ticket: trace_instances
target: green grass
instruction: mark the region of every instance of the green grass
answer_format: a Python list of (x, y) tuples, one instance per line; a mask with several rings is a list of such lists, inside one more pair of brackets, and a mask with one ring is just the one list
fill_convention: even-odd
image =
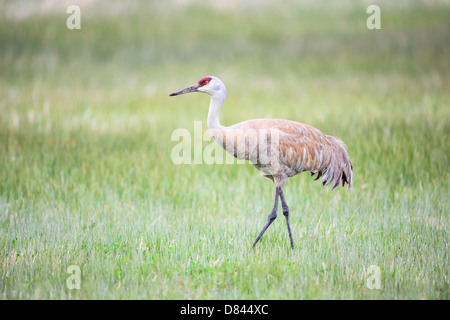
[[(377, 0), (382, 10), (382, 30), (367, 30), (365, 7), (356, 1), (341, 7), (339, 1), (321, 5), (291, 4), (244, 8), (200, 6), (200, 1), (182, 8), (154, 3), (121, 15), (109, 14), (106, 6), (82, 8), (82, 30), (70, 31), (65, 27), (66, 11), (47, 15), (38, 14), (22, 20), (0, 15), (0, 295), (5, 299), (351, 299), (449, 299), (449, 168), (450, 140), (450, 8), (443, 4), (427, 5), (412, 1), (405, 7)], [(229, 92), (221, 114), (221, 123), (228, 125), (251, 118), (287, 118), (313, 125), (327, 134), (338, 136), (346, 142), (354, 167), (354, 189), (331, 191), (305, 174), (289, 180), (284, 189), (290, 212), (296, 248), (291, 251), (284, 219), (281, 213), (254, 250), (250, 247), (272, 207), (272, 184), (249, 165), (173, 165), (170, 155), (176, 143), (169, 138), (177, 127), (193, 131), (193, 121), (201, 120), (205, 129), (209, 97), (198, 94), (169, 99), (168, 94), (191, 84), (209, 73), (223, 79)], [(77, 264), (82, 270), (81, 290), (69, 290), (66, 285), (68, 266)], [(367, 289), (368, 267), (374, 265), (381, 268), (382, 290)]]

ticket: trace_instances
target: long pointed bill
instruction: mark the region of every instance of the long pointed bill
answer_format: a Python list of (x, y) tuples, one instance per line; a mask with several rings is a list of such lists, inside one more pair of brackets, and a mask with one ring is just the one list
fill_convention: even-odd
[(170, 96), (174, 96), (183, 94), (187, 93), (194, 92), (198, 91), (199, 85), (197, 84), (195, 84), (191, 86), (176, 92), (170, 94)]

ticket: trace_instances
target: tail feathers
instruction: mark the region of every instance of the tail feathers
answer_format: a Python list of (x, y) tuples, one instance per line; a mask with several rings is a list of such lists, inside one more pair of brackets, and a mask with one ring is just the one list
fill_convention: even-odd
[[(321, 183), (325, 186), (333, 184), (332, 190), (336, 189), (342, 182), (342, 187), (344, 187), (346, 182), (350, 190), (352, 188), (352, 184), (353, 166), (350, 160), (344, 145), (342, 141), (330, 136), (326, 136), (330, 143), (330, 148), (329, 161), (322, 166), (317, 172), (317, 177), (313, 180), (317, 180), (322, 177)], [(315, 172), (310, 174), (315, 175)]]

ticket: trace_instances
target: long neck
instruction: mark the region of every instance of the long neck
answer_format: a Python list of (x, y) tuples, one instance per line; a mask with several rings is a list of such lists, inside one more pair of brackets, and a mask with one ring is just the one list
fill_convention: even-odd
[(222, 92), (223, 93), (213, 95), (211, 96), (209, 109), (207, 121), (207, 125), (210, 132), (213, 137), (216, 135), (212, 133), (219, 130), (219, 132), (225, 129), (224, 128), (220, 123), (219, 120), (219, 112), (224, 101), (226, 93)]

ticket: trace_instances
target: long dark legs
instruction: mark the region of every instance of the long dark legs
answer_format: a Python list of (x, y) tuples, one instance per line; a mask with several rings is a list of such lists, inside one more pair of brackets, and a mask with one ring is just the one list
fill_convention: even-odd
[(274, 204), (273, 208), (271, 212), (268, 216), (268, 218), (264, 226), (258, 235), (256, 239), (253, 244), (253, 248), (256, 244), (260, 239), (266, 230), (275, 219), (276, 219), (277, 215), (278, 203), (278, 199), (280, 195), (280, 192), (282, 192), (280, 187), (276, 187), (275, 190), (275, 197)]
[(273, 208), (268, 217), (266, 222), (253, 244), (253, 248), (260, 239), (266, 230), (277, 217), (278, 203), (278, 196), (281, 200), (284, 217), (285, 215), (291, 246), (292, 250), (294, 247), (294, 243), (290, 224), (289, 215), (289, 208), (287, 204), (283, 193), (282, 188), (285, 182), (283, 181), (274, 180), (276, 186), (275, 191), (275, 197), (274, 204)]
[(289, 217), (289, 209), (284, 197), (283, 191), (281, 189), (280, 191), (280, 198), (282, 203), (283, 213), (286, 219), (287, 227), (290, 239), (291, 244), (291, 248), (294, 249), (294, 243), (292, 234), (291, 229)]

